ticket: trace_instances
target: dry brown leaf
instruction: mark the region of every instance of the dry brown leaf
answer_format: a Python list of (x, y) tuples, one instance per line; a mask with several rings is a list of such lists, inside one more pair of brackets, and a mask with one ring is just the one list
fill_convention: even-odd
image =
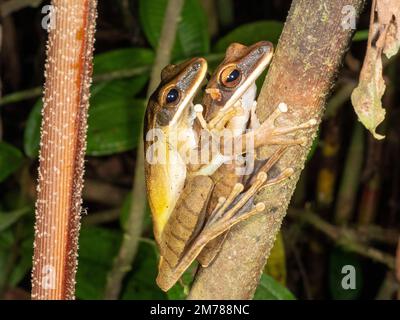
[(380, 25), (387, 28), (387, 32), (386, 36), (384, 40), (384, 46), (383, 51), (385, 55), (389, 58), (395, 55), (398, 51), (400, 47), (400, 0), (378, 0), (376, 5), (377, 17)]
[(385, 136), (376, 133), (376, 128), (385, 119), (385, 111), (382, 107), (382, 97), (386, 88), (382, 73), (382, 51), (389, 58), (398, 52), (400, 45), (400, 0), (376, 0), (373, 5), (370, 24), (369, 37), (367, 50), (362, 69), (360, 74), (359, 83), (352, 93), (351, 100), (359, 119), (363, 124), (373, 135), (377, 139), (383, 139)]
[(374, 47), (370, 47), (367, 52), (361, 72), (358, 86), (354, 90), (351, 96), (351, 100), (359, 119), (368, 130), (372, 133), (375, 138), (379, 140), (384, 138), (384, 136), (376, 133), (376, 128), (385, 119), (385, 111), (382, 107), (381, 99), (384, 93), (386, 87), (382, 76), (382, 69), (381, 50), (378, 50)]

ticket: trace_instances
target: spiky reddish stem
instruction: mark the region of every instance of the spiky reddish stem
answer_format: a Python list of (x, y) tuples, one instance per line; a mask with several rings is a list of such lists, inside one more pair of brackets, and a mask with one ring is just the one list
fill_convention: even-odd
[(47, 47), (46, 80), (44, 95), (43, 116), (41, 134), (40, 162), (38, 184), (38, 197), (36, 205), (36, 217), (34, 251), (32, 277), (32, 299), (74, 299), (78, 240), (80, 226), (81, 196), (83, 183), (84, 157), (86, 146), (87, 116), (89, 101), (89, 88), (91, 83), (93, 48), (97, 0), (53, 0), (54, 12), (52, 18), (56, 22), (50, 29)]

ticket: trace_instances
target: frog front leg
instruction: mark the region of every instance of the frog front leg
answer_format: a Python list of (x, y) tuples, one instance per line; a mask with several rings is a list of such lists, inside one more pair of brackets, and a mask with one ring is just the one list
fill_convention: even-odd
[(253, 128), (255, 149), (261, 146), (270, 145), (303, 145), (307, 142), (307, 137), (293, 138), (288, 136), (288, 134), (298, 132), (298, 131), (310, 128), (316, 125), (317, 123), (316, 119), (312, 119), (297, 125), (280, 127), (276, 125), (277, 118), (288, 111), (288, 107), (287, 104), (282, 102), (264, 122), (260, 124), (255, 112), (256, 108), (256, 104), (253, 106), (251, 114), (251, 124)]
[(203, 106), (200, 104), (195, 104), (194, 108), (196, 115), (196, 117), (201, 125), (202, 129), (203, 129), (211, 133), (217, 134), (221, 132), (225, 127), (227, 123), (235, 117), (240, 116), (243, 112), (243, 108), (239, 105), (234, 105), (223, 111), (221, 109), (217, 114), (217, 115), (208, 122), (204, 119), (203, 114)]

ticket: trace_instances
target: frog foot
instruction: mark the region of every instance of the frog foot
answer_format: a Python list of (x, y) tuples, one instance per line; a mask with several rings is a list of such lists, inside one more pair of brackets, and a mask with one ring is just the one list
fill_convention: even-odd
[(254, 176), (247, 185), (251, 185), (248, 189), (244, 191), (244, 185), (240, 183), (235, 184), (227, 198), (221, 197), (211, 214), (199, 236), (205, 236), (211, 240), (221, 234), (228, 230), (234, 225), (241, 221), (245, 220), (258, 213), (264, 211), (266, 205), (261, 202), (254, 204), (253, 201), (255, 195), (266, 188), (279, 183), (289, 178), (295, 171), (291, 168), (287, 168), (281, 171), (277, 177), (269, 179), (267, 173), (279, 160), (288, 148), (286, 145), (278, 148)]
[(195, 113), (198, 120), (203, 129), (211, 133), (216, 134), (220, 133), (225, 127), (228, 122), (234, 117), (242, 115), (244, 111), (242, 107), (238, 106), (233, 106), (223, 111), (218, 112), (216, 116), (208, 122), (204, 118), (203, 113), (204, 107), (200, 104), (195, 104), (194, 109)]
[(280, 173), (277, 177), (267, 181), (267, 173), (263, 171), (260, 171), (251, 185), (249, 189), (242, 193), (244, 186), (239, 183), (235, 185), (227, 199), (221, 198), (218, 204), (210, 216), (202, 232), (206, 232), (210, 233), (210, 238), (214, 238), (229, 229), (234, 225), (241, 221), (245, 220), (252, 216), (265, 210), (265, 205), (263, 202), (253, 203), (254, 196), (259, 192), (266, 188), (279, 183), (289, 178), (295, 171), (291, 168), (287, 168)]
[(307, 143), (308, 139), (304, 136), (297, 138), (288, 137), (287, 134), (294, 133), (300, 130), (308, 129), (317, 125), (317, 120), (313, 119), (309, 120), (298, 125), (278, 127), (275, 124), (277, 118), (288, 111), (288, 106), (282, 102), (278, 106), (274, 111), (255, 131), (256, 136), (258, 139), (260, 145), (301, 145), (303, 146)]

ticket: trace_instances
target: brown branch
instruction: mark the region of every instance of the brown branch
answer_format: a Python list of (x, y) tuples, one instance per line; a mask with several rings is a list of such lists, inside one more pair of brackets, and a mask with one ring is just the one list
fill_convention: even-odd
[(49, 36), (46, 69), (46, 78), (41, 135), (41, 143), (38, 189), (38, 199), (36, 205), (36, 217), (34, 251), (32, 278), (32, 299), (74, 299), (78, 237), (80, 225), (81, 195), (83, 183), (84, 155), (86, 144), (87, 115), (89, 98), (97, 0), (53, 0), (51, 4), (55, 6), (55, 28), (51, 28)]
[[(281, 101), (289, 105), (289, 110), (280, 123), (288, 125), (306, 121), (312, 118), (321, 119), (326, 100), (342, 59), (351, 39), (353, 30), (344, 30), (341, 25), (343, 17), (342, 8), (347, 5), (353, 5), (358, 14), (364, 2), (363, 0), (293, 0), (289, 15), (279, 42), (273, 62), (262, 89), (258, 101), (259, 116), (263, 121)], [(310, 139), (306, 147), (291, 147), (279, 163), (280, 168), (292, 167), (295, 171), (294, 176), (286, 182), (264, 191), (257, 200), (265, 201), (267, 210), (264, 214), (260, 214), (233, 228), (216, 260), (208, 268), (199, 270), (189, 295), (189, 299), (251, 299), (257, 286), (262, 271), (286, 212), (287, 207), (304, 164), (317, 128), (315, 127), (306, 134)]]
[[(136, 158), (135, 175), (133, 183), (132, 196), (132, 203), (129, 216), (120, 250), (114, 262), (113, 267), (108, 276), (105, 294), (105, 299), (117, 299), (121, 290), (122, 281), (127, 272), (131, 269), (132, 263), (136, 254), (138, 245), (142, 230), (142, 225), (146, 206), (144, 170), (144, 152), (143, 139), (141, 136)], [(160, 77), (161, 70), (170, 62), (172, 49), (175, 41), (175, 37), (181, 11), (184, 1), (182, 0), (169, 0), (165, 15), (159, 43), (158, 46), (154, 65), (152, 69), (149, 87), (147, 97), (154, 91), (158, 84)]]
[(338, 227), (327, 222), (316, 214), (309, 211), (289, 209), (289, 215), (302, 221), (306, 222), (325, 234), (337, 244), (349, 250), (383, 264), (392, 270), (395, 268), (395, 258), (391, 255), (381, 251), (364, 243), (363, 239), (357, 231), (346, 227)]
[(398, 240), (400, 236), (399, 231), (394, 228), (392, 229), (388, 228), (384, 228), (380, 226), (376, 225), (359, 225), (355, 230), (360, 238), (365, 239), (376, 242), (391, 245), (396, 245)]

